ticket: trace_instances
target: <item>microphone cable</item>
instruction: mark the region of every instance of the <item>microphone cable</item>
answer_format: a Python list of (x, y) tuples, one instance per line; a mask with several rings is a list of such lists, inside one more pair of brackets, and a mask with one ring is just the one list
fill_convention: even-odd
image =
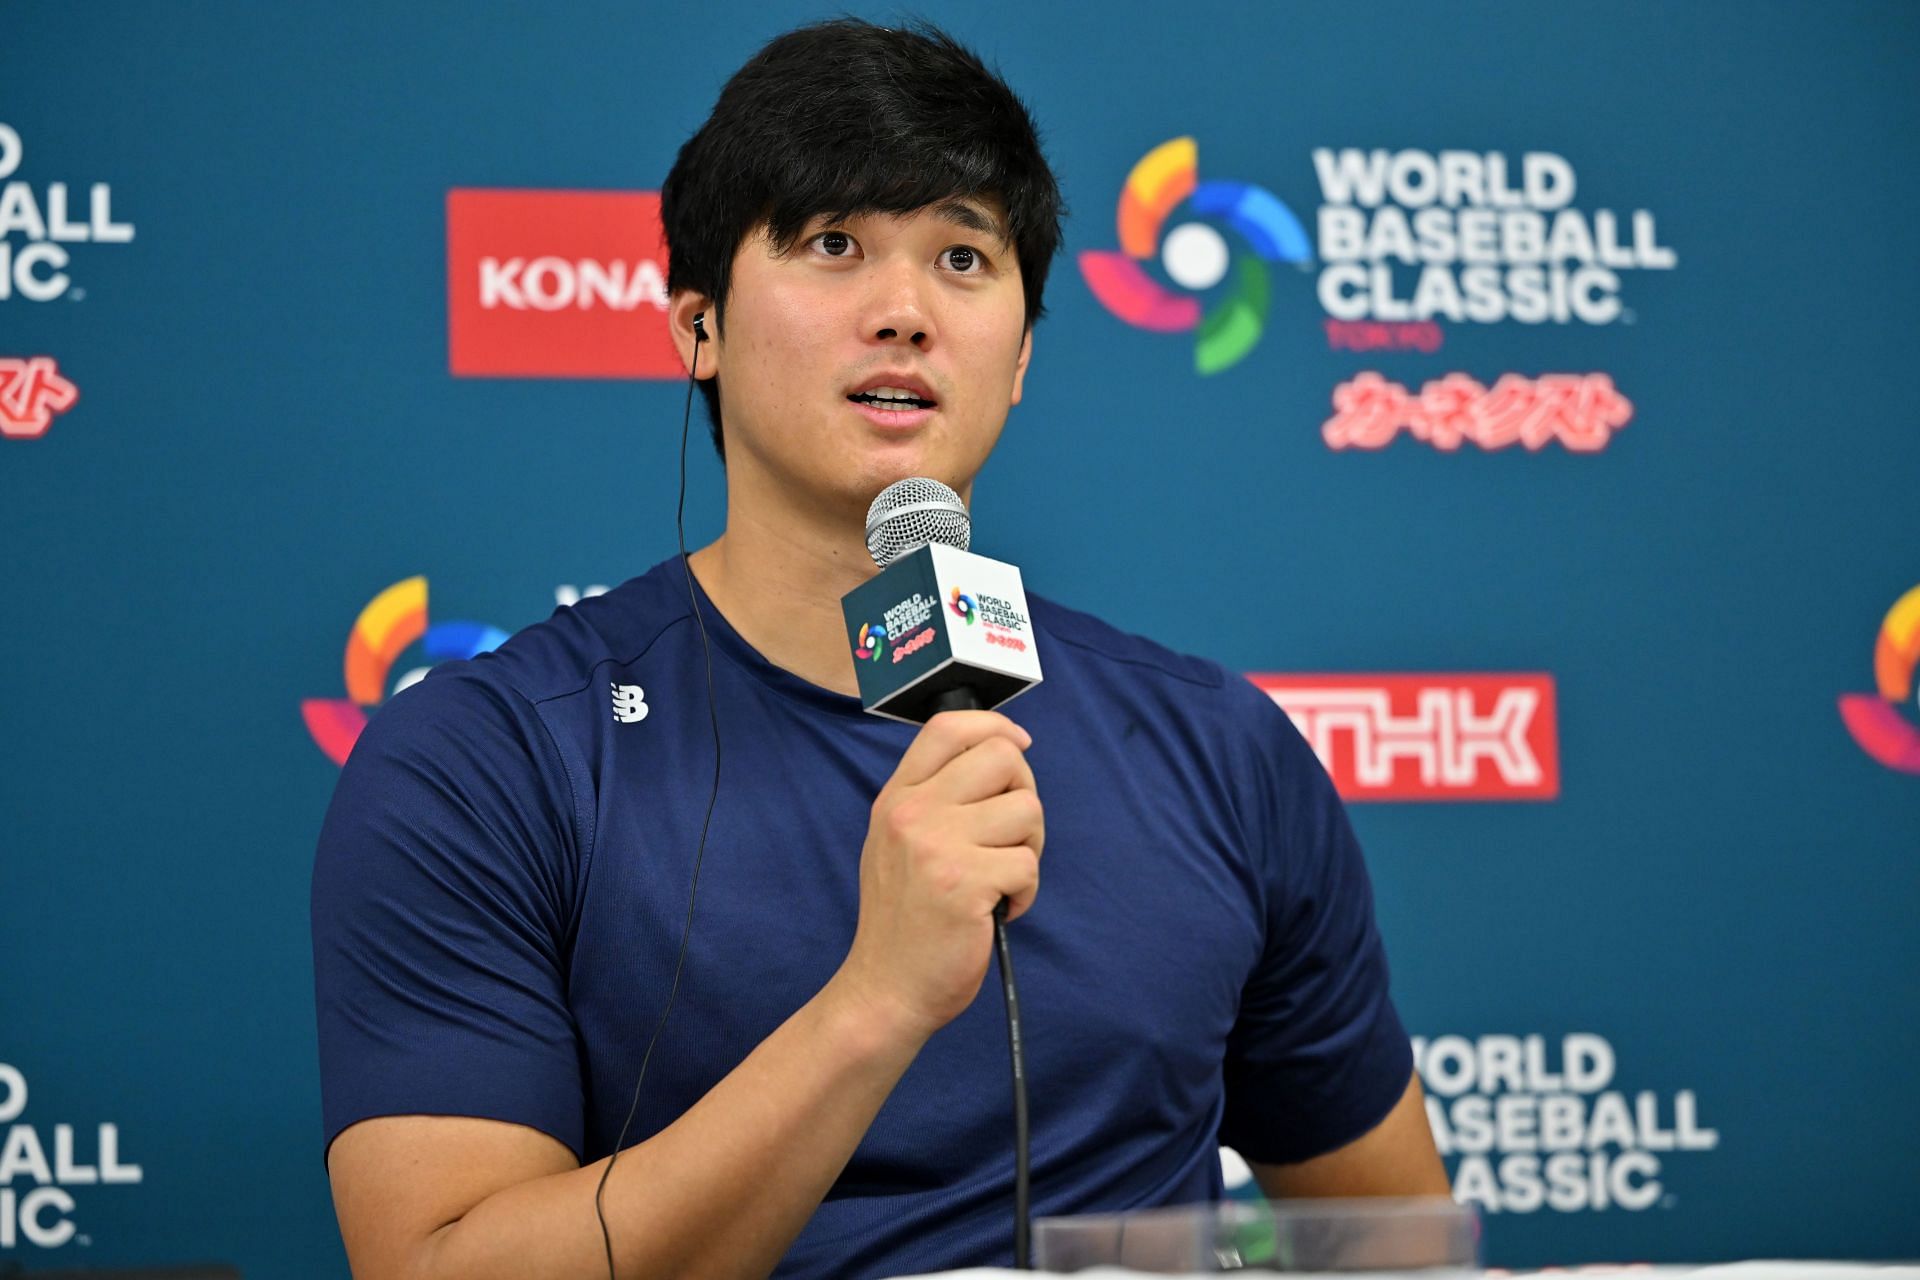
[[(1015, 1137), (1014, 1232), (1014, 1269), (1030, 1271), (1030, 1124), (1023, 1040), (1017, 992), (1007, 932), (1009, 902), (1004, 896), (992, 911), (996, 959), (1001, 982), (1008, 1031)], [(934, 703), (937, 711), (981, 709), (981, 703), (976, 691), (964, 686), (944, 692)]]
[(691, 401), (696, 381), (697, 359), (701, 344), (707, 339), (702, 312), (694, 317), (695, 346), (688, 387), (679, 457), (679, 491), (676, 512), (676, 530), (690, 606), (700, 632), (705, 663), (708, 708), (714, 748), (713, 782), (693, 867), (687, 912), (671, 981), (668, 999), (644, 1052), (630, 1107), (594, 1195), (595, 1208), (605, 1247), (609, 1280), (617, 1280), (610, 1234), (603, 1207), (604, 1190), (634, 1118), (651, 1055), (673, 1007), (688, 946), (704, 849), (717, 798), (721, 766), (721, 752), (710, 642), (699, 606), (684, 537), (684, 511), (687, 483), (687, 456)]
[(1015, 1130), (1015, 1210), (1014, 1265), (1017, 1270), (1030, 1270), (1030, 1133), (1024, 1052), (1017, 995), (1007, 934), (1007, 901), (1003, 899), (993, 912), (996, 955), (1002, 985), (1009, 1039)]

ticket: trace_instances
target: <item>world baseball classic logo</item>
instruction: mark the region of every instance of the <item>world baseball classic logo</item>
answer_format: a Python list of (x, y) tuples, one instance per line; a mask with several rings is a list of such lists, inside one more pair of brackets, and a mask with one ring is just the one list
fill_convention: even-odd
[[(1135, 164), (1124, 184), (1118, 205), (1117, 226), (1120, 251), (1083, 251), (1078, 258), (1081, 273), (1098, 301), (1111, 313), (1135, 327), (1162, 332), (1196, 331), (1195, 368), (1200, 375), (1216, 374), (1236, 364), (1254, 348), (1266, 326), (1271, 292), (1270, 263), (1307, 263), (1312, 257), (1311, 243), (1296, 215), (1268, 189), (1249, 183), (1199, 180), (1196, 140), (1180, 136), (1153, 148)], [(1207, 307), (1201, 297), (1224, 282), (1235, 257), (1209, 219), (1227, 224), (1251, 250), (1238, 256), (1232, 279)], [(1175, 292), (1160, 285), (1142, 265), (1158, 257), (1166, 276), (1188, 293)], [(1162, 235), (1164, 224), (1177, 209), (1193, 216)]]

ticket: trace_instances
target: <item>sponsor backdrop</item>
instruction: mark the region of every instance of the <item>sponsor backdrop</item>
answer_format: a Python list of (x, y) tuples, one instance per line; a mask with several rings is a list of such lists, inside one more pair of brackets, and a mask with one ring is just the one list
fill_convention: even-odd
[[(1920, 718), (1913, 671), (1920, 652), (1919, 425), (1907, 388), (1920, 331), (1913, 211), (1920, 17), (1906, 4), (1160, 5), (925, 7), (995, 61), (1036, 110), (1073, 209), (1023, 403), (977, 492), (977, 549), (1020, 564), (1030, 588), (1249, 674), (1294, 716), (1353, 803), (1441, 1148), (1498, 1264), (1920, 1253), (1911, 1192), (1920, 1050)], [(0, 1267), (222, 1261), (258, 1277), (344, 1276), (321, 1160), (306, 910), (311, 846), (341, 758), (394, 690), (669, 555), (682, 387), (665, 337), (656, 189), (728, 73), (767, 37), (827, 8), (769, 3), (724, 18), (637, 4), (396, 6), (359, 1), (319, 7), (8, 4), (0, 17), (0, 714)], [(718, 532), (724, 477), (702, 442), (692, 465), (690, 537)], [(648, 710), (636, 687), (609, 708), (629, 724)]]

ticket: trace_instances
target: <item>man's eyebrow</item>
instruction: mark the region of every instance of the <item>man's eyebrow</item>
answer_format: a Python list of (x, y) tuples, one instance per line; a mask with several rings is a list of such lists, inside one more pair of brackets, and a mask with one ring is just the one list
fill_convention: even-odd
[(990, 215), (978, 204), (955, 196), (933, 206), (931, 211), (935, 216), (977, 233), (993, 237), (1003, 245), (1009, 242), (1008, 230), (1002, 221)]

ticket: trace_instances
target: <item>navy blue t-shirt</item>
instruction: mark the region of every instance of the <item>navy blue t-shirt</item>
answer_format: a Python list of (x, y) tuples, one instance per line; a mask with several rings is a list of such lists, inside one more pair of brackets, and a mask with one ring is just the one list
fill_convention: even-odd
[[(1045, 682), (1004, 709), (1027, 729), (1048, 836), (1036, 906), (1011, 927), (1029, 1075), (1034, 1214), (1110, 1211), (1218, 1198), (1222, 1142), (1257, 1162), (1296, 1162), (1346, 1144), (1378, 1124), (1411, 1077), (1410, 1045), (1393, 1007), (1363, 859), (1327, 775), (1285, 715), (1245, 679), (1037, 597), (1029, 600)], [(705, 660), (678, 557), (608, 593), (560, 610), (474, 661), (443, 664), (376, 714), (346, 764), (320, 837), (312, 904), (325, 1140), (369, 1116), (439, 1114), (499, 1118), (550, 1133), (587, 1164), (610, 1153), (631, 1099), (641, 1053), (666, 1000), (713, 770)], [(680, 993), (649, 1070), (628, 1143), (644, 1140), (682, 1114), (830, 980), (856, 931), (859, 863), (872, 803), (916, 732), (769, 664), (704, 600), (724, 761)], [(781, 1276), (871, 1277), (1010, 1262), (1012, 1127), (1003, 1003), (991, 975), (973, 1005), (926, 1043), (778, 1271)]]

